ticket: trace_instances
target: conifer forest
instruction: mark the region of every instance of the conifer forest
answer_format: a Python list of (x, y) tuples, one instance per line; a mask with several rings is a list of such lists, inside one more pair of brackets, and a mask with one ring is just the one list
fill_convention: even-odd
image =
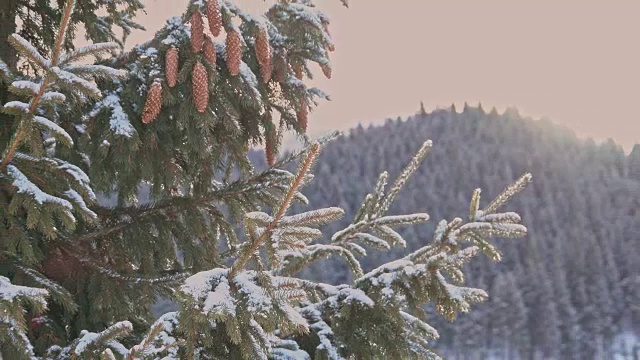
[[(627, 153), (615, 141), (596, 143), (550, 121), (527, 118), (513, 108), (503, 112), (470, 105), (426, 111), (423, 105), (414, 115), (319, 136), (309, 135), (315, 109), (332, 98), (313, 84), (313, 77), (332, 78), (333, 24), (323, 10), (323, 2), (311, 0), (271, 0), (265, 13), (254, 14), (231, 0), (190, 0), (142, 43), (127, 47), (129, 35), (145, 28), (137, 19), (152, 0), (0, 0), (0, 359), (77, 360), (266, 359), (273, 360), (412, 359), (640, 359), (640, 144)], [(331, 0), (348, 9), (349, 0)], [(288, 146), (287, 138), (295, 138), (298, 146)]]

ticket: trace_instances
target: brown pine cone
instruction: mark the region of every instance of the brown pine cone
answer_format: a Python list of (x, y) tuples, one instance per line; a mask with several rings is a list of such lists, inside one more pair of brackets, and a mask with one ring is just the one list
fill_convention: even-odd
[(201, 51), (203, 46), (204, 36), (204, 31), (202, 15), (199, 11), (195, 11), (191, 17), (191, 39), (190, 37), (191, 42), (192, 50), (196, 53)]
[(218, 0), (207, 0), (207, 16), (210, 30), (212, 35), (216, 37), (220, 35), (221, 30), (222, 26), (222, 18), (220, 9), (220, 5)]
[(216, 67), (216, 59), (217, 61), (215, 47), (213, 41), (211, 37), (207, 35), (205, 38), (204, 47), (204, 54), (205, 58), (209, 64), (213, 67)]
[(232, 76), (238, 75), (242, 59), (242, 43), (241, 36), (237, 30), (231, 28), (227, 34), (226, 43), (226, 60), (229, 71)]
[(208, 83), (208, 75), (205, 67), (201, 62), (197, 62), (193, 69), (192, 82), (192, 92), (194, 103), (198, 112), (204, 113), (207, 107), (209, 98)]
[(72, 279), (77, 279), (80, 273), (79, 270), (83, 266), (80, 262), (66, 250), (56, 249), (47, 254), (41, 265), (43, 274), (47, 276), (48, 278), (59, 282)]
[(307, 131), (308, 121), (308, 107), (305, 105), (303, 105), (302, 108), (297, 111), (296, 114), (297, 119), (299, 127), (305, 132)]
[(276, 161), (276, 156), (277, 156), (275, 148), (276, 144), (276, 138), (277, 134), (275, 129), (270, 130), (272, 131), (267, 131), (265, 135), (265, 154), (267, 163), (269, 167), (273, 166)]
[(286, 61), (286, 55), (281, 53), (276, 53), (273, 62), (273, 77), (279, 82), (284, 82), (288, 73), (289, 66)]
[(152, 122), (156, 119), (160, 112), (162, 105), (162, 85), (157, 79), (150, 87), (148, 92), (146, 102), (142, 114), (142, 121), (144, 124), (148, 124)]
[(266, 83), (271, 79), (272, 71), (272, 64), (271, 47), (269, 41), (267, 30), (261, 27), (256, 37), (255, 48), (256, 55), (258, 62), (260, 66), (260, 72), (263, 82)]
[(179, 55), (178, 50), (174, 47), (170, 47), (172, 48), (168, 49), (165, 58), (165, 71), (167, 83), (170, 88), (172, 88), (176, 85), (177, 81), (178, 74), (179, 60)]

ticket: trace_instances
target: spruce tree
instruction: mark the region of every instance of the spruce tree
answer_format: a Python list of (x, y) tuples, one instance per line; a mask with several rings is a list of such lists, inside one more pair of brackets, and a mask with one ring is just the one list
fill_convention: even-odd
[[(12, 359), (256, 359), (435, 358), (430, 341), (438, 337), (423, 308), (429, 303), (449, 321), (489, 295), (481, 289), (465, 287), (462, 266), (481, 252), (498, 261), (501, 254), (489, 240), (493, 237), (521, 237), (527, 232), (518, 214), (500, 209), (532, 179), (526, 174), (483, 207), (478, 189), (473, 193), (468, 219), (441, 220), (434, 235), (417, 250), (365, 273), (359, 261), (372, 249), (383, 251), (407, 245), (397, 228), (429, 221), (427, 213), (392, 215), (389, 211), (396, 197), (433, 146), (427, 140), (392, 184), (386, 171), (381, 174), (350, 225), (326, 237), (319, 228), (345, 215), (338, 207), (291, 213), (293, 203), (309, 203), (301, 190), (313, 180), (312, 170), (319, 152), (330, 137), (311, 142), (305, 135), (310, 111), (328, 95), (305, 84), (314, 63), (330, 78), (329, 52), (335, 48), (328, 31), (329, 19), (308, 0), (275, 2), (263, 16), (252, 16), (228, 1), (192, 0), (183, 15), (168, 20), (150, 41), (124, 53), (116, 53), (122, 44), (115, 41), (73, 49), (73, 26), (84, 22), (92, 41), (116, 40), (112, 27), (137, 27), (131, 17), (143, 5), (133, 0), (99, 2), (67, 0), (50, 9), (52, 16), (39, 22), (44, 27), (10, 35), (9, 42), (18, 55), (8, 51), (1, 64), (3, 115), (11, 119), (0, 162), (2, 220), (0, 232), (0, 357)], [(352, 273), (352, 281), (337, 286), (315, 282), (297, 276), (306, 266), (328, 257), (341, 257)], [(287, 130), (297, 133), (306, 143), (304, 150), (278, 158), (282, 136)], [(179, 310), (154, 319), (149, 308), (160, 295), (177, 301)], [(268, 169), (257, 172), (246, 156), (249, 147), (264, 144)], [(15, 17), (31, 3), (10, 1)], [(117, 204), (108, 208), (97, 199), (113, 195)], [(107, 9), (107, 18), (94, 15), (101, 6)], [(298, 164), (295, 172), (286, 171), (286, 164)], [(98, 63), (86, 64), (87, 57), (95, 57)], [(151, 201), (140, 202), (144, 191)]]
[(491, 310), (489, 318), (491, 322), (491, 328), (492, 344), (499, 352), (499, 358), (508, 359), (518, 358), (521, 353), (526, 350), (527, 336), (526, 321), (527, 315), (526, 310), (520, 289), (512, 273), (500, 274), (494, 281), (491, 291)]

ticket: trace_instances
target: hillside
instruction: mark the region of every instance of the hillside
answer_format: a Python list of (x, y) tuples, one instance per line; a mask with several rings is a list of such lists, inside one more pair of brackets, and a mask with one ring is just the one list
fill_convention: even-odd
[[(315, 171), (315, 182), (304, 191), (313, 207), (341, 206), (347, 211), (342, 222), (324, 229), (326, 234), (341, 229), (352, 219), (363, 198), (373, 187), (378, 174), (385, 170), (395, 177), (425, 139), (433, 139), (434, 148), (392, 208), (392, 213), (428, 212), (431, 216), (430, 225), (409, 229), (403, 234), (408, 241), (408, 249), (383, 253), (372, 249), (363, 264), (367, 270), (431, 240), (435, 224), (440, 220), (466, 216), (472, 191), (479, 186), (490, 199), (524, 172), (532, 172), (534, 183), (510, 204), (510, 209), (520, 213), (531, 234), (524, 240), (505, 240), (500, 243), (504, 261), (496, 264), (486, 260), (474, 262), (469, 283), (488, 289), (492, 299), (452, 324), (437, 324), (442, 336), (438, 346), (449, 357), (472, 353), (482, 358), (489, 355), (480, 349), (492, 349), (493, 357), (510, 358), (532, 355), (568, 359), (572, 358), (587, 359), (611, 358), (614, 354), (613, 337), (625, 331), (639, 331), (630, 324), (640, 324), (640, 145), (628, 156), (612, 141), (599, 145), (590, 140), (579, 139), (570, 131), (548, 122), (522, 118), (516, 111), (486, 113), (480, 108), (465, 107), (464, 111), (439, 110), (429, 114), (422, 113), (405, 120), (389, 120), (382, 126), (354, 129), (347, 135), (331, 143), (322, 153)], [(305, 272), (304, 276), (334, 283), (350, 280), (345, 265), (339, 261), (326, 260)], [(261, 155), (255, 154), (259, 167), (264, 165)], [(455, 336), (464, 331), (464, 337)]]

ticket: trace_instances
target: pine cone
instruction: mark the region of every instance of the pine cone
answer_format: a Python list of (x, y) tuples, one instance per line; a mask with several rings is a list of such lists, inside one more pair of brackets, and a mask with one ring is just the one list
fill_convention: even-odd
[(203, 46), (204, 36), (204, 32), (202, 15), (199, 11), (195, 11), (191, 17), (191, 44), (193, 52), (197, 53), (201, 51)]
[(209, 97), (208, 84), (208, 75), (205, 67), (201, 62), (197, 62), (193, 69), (192, 82), (192, 92), (194, 103), (196, 107), (198, 112), (204, 113), (208, 104)]
[(331, 79), (332, 74), (332, 70), (329, 64), (322, 64), (320, 65), (324, 75), (329, 79)]
[(269, 167), (273, 166), (276, 161), (276, 156), (277, 156), (275, 148), (276, 144), (276, 138), (277, 134), (275, 129), (270, 130), (272, 131), (267, 131), (265, 135), (265, 154), (267, 163)]
[(226, 60), (229, 71), (232, 76), (238, 75), (242, 59), (242, 41), (239, 33), (235, 29), (231, 29), (227, 34), (226, 43)]
[(295, 76), (300, 80), (304, 79), (303, 78), (304, 73), (303, 64), (297, 62), (292, 65)]
[(308, 107), (304, 104), (301, 109), (296, 112), (296, 115), (299, 127), (305, 132), (307, 131), (308, 121)]
[(205, 39), (204, 46), (204, 54), (205, 58), (209, 64), (213, 67), (216, 67), (216, 59), (217, 61), (215, 47), (213, 41), (211, 37), (207, 35)]
[(178, 50), (174, 47), (170, 47), (172, 48), (168, 49), (165, 58), (165, 71), (167, 83), (170, 88), (172, 88), (176, 85), (177, 81), (178, 74), (179, 60), (179, 55)]
[(41, 264), (43, 274), (47, 276), (48, 278), (58, 282), (73, 279), (77, 279), (81, 273), (78, 271), (82, 265), (78, 260), (66, 251), (57, 249), (48, 253)]
[(334, 52), (335, 50), (335, 45), (332, 43), (328, 43), (326, 46), (326, 50), (329, 52)]
[(267, 30), (261, 27), (256, 37), (255, 47), (256, 55), (258, 62), (260, 66), (260, 72), (263, 82), (267, 84), (271, 78), (272, 67), (271, 48), (269, 41)]
[(207, 0), (207, 16), (210, 30), (212, 35), (216, 37), (220, 35), (221, 30), (222, 26), (222, 18), (220, 10), (220, 6), (218, 0)]
[(278, 82), (283, 82), (286, 80), (286, 76), (288, 72), (289, 67), (286, 61), (286, 58), (284, 54), (277, 53), (274, 59), (273, 70), (274, 71), (273, 76)]
[(150, 87), (148, 92), (146, 102), (142, 114), (142, 121), (144, 124), (148, 124), (152, 122), (156, 119), (160, 112), (162, 105), (162, 86), (160, 82), (156, 80)]

